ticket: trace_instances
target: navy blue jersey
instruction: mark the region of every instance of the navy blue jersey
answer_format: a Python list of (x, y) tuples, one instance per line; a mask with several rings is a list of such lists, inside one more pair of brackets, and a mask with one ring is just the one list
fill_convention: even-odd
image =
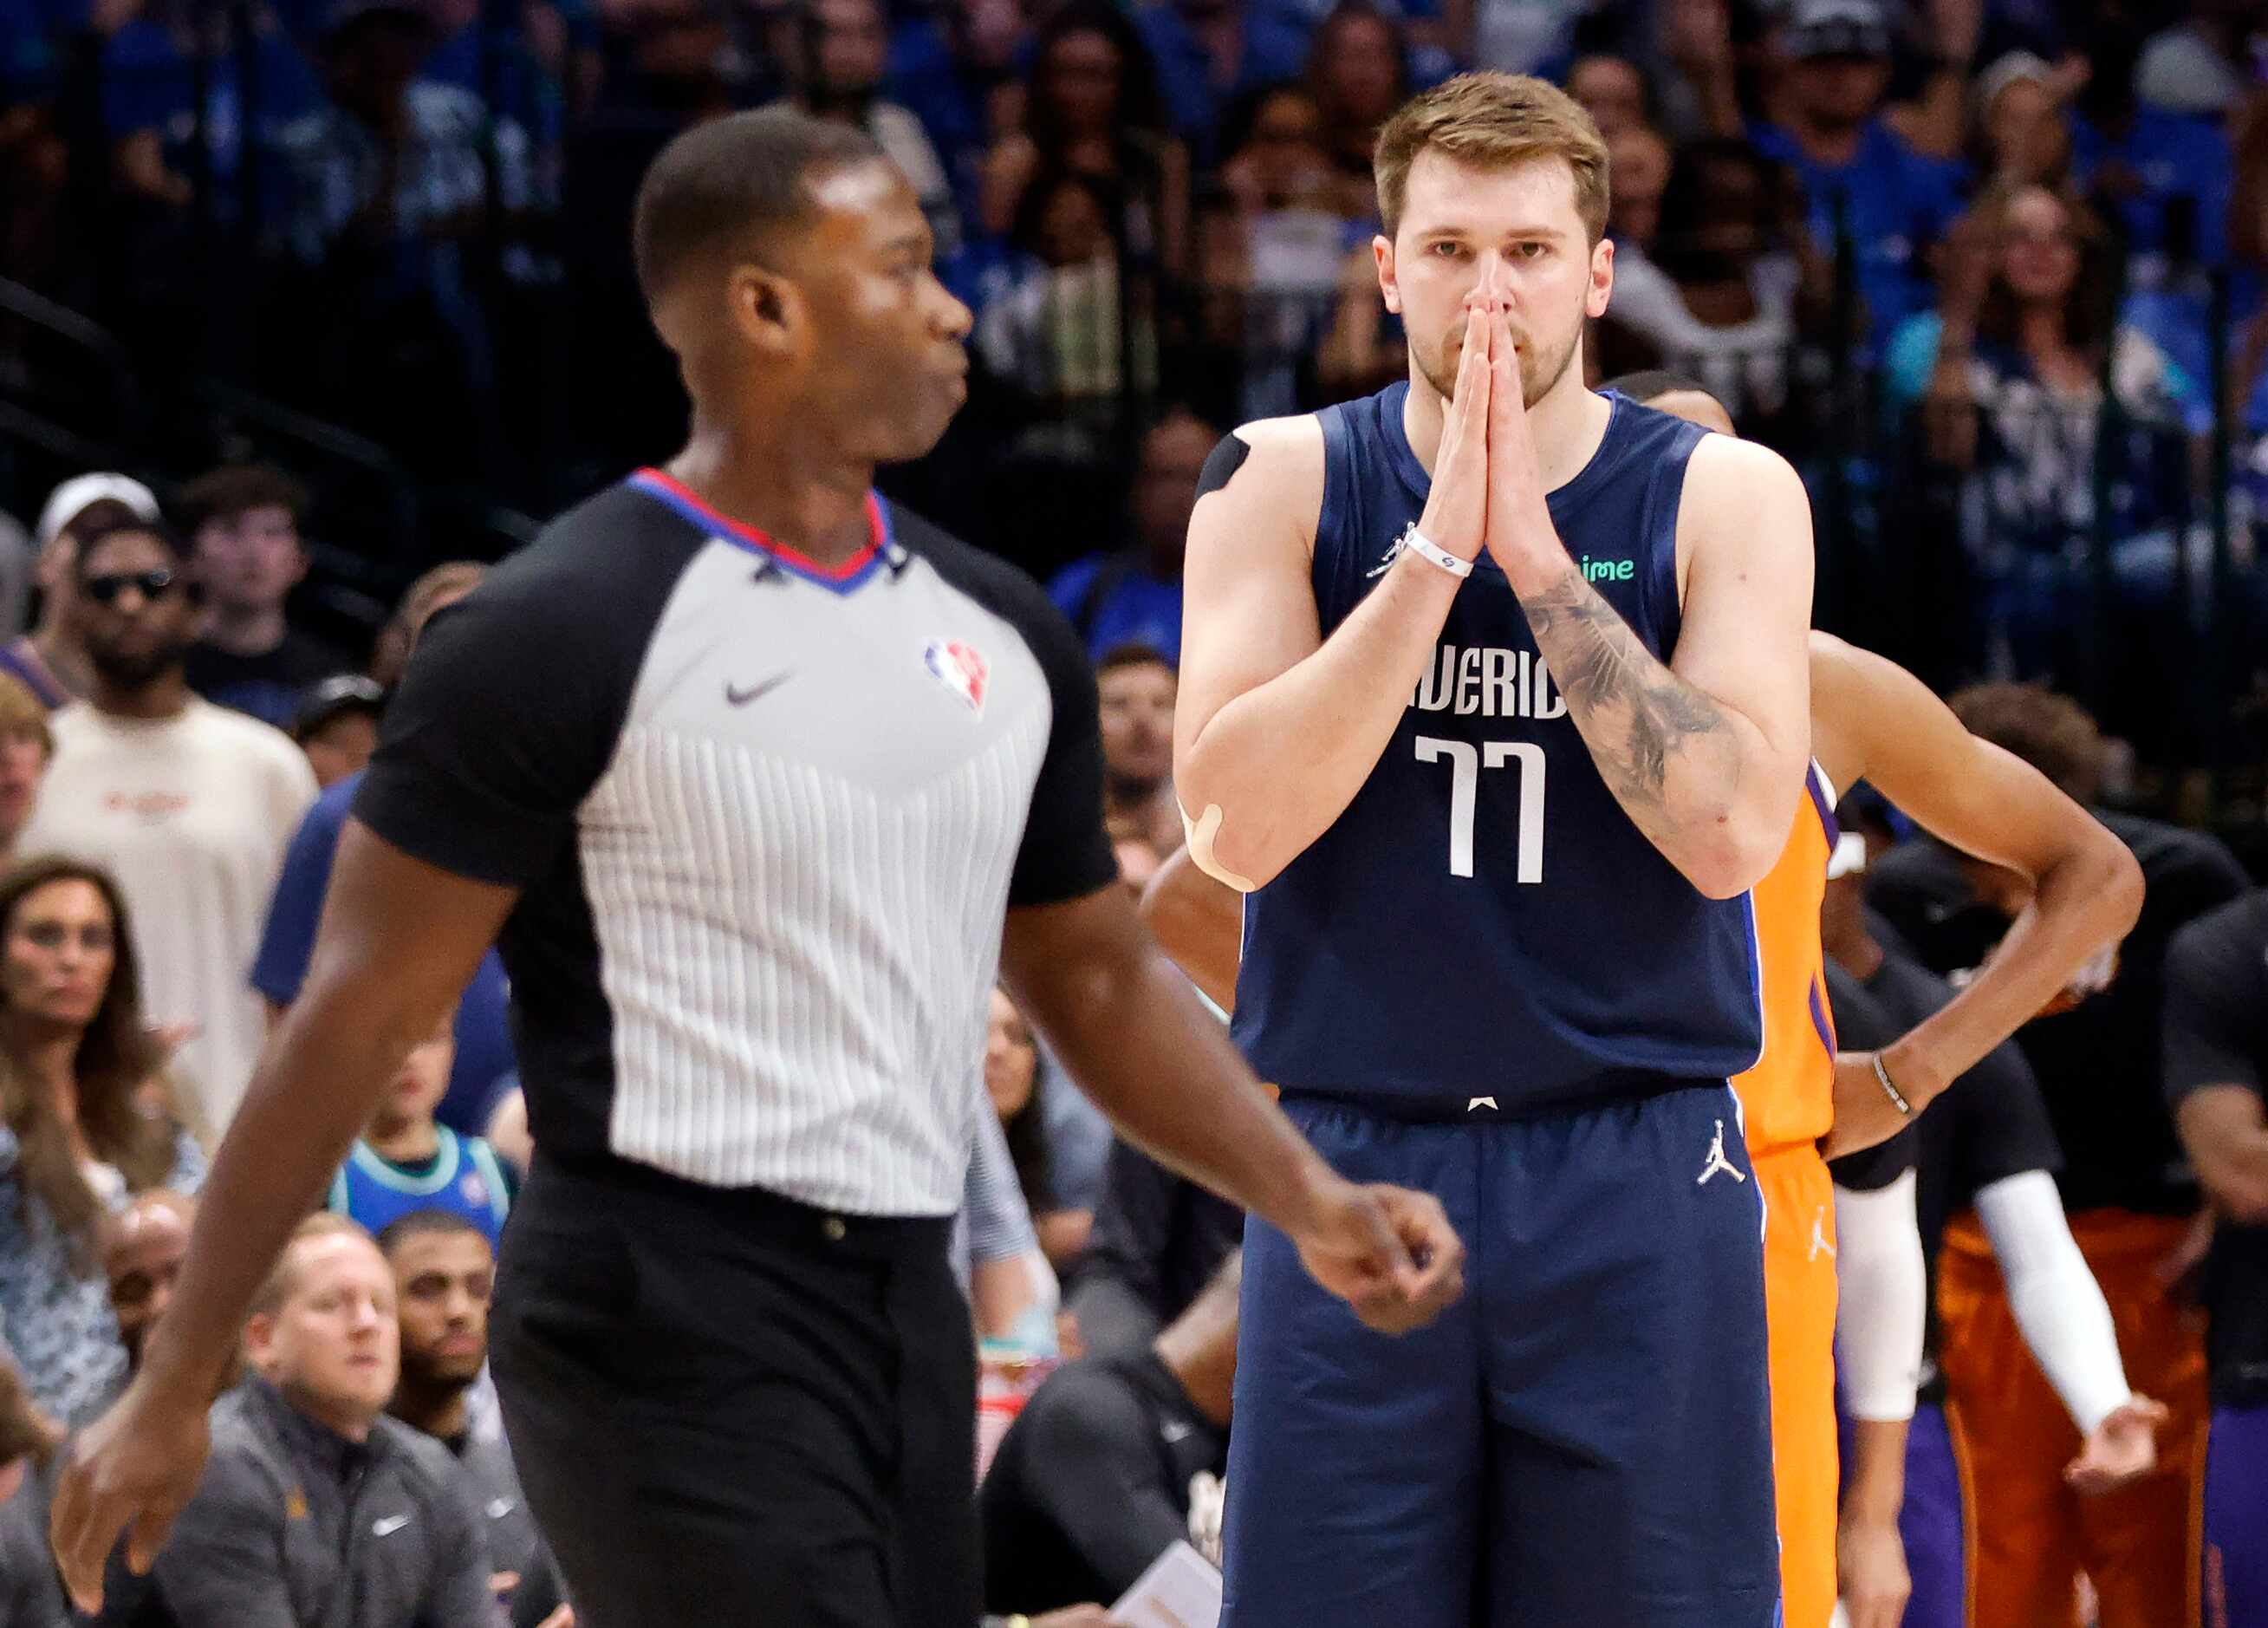
[[(1606, 785), (1542, 660), (1520, 604), (1485, 553), (1456, 594), (1431, 667), (1372, 774), (1335, 824), (1268, 885), (1248, 896), (1233, 1034), (1261, 1077), (1287, 1087), (1357, 1096), (1494, 1096), (1503, 1109), (1585, 1101), (1647, 1088), (1646, 1075), (1687, 1079), (1736, 1075), (1758, 1060), (1762, 1032), (1756, 935), (1749, 898), (1712, 902), (1691, 886), (1629, 820)], [(1668, 659), (1679, 630), (1675, 536), (1686, 463), (1704, 431), (1613, 395), (1609, 427), (1590, 463), (1548, 498), (1557, 532), (1593, 585), (1656, 656)], [(1404, 383), (1322, 411), (1326, 477), (1312, 569), (1324, 636), (1353, 611), (1395, 557), (1396, 540), (1422, 513), (1431, 483), (1403, 432)]]

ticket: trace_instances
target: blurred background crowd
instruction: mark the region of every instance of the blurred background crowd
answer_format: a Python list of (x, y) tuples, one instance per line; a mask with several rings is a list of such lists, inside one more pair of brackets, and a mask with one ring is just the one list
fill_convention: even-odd
[[(1135, 891), (1182, 843), (1169, 780), (1183, 542), (1199, 467), (1226, 426), (1373, 391), (1406, 368), (1374, 283), (1371, 137), (1408, 92), (1473, 64), (1549, 75), (1588, 108), (1611, 147), (1616, 291), (1586, 350), (1599, 376), (1665, 366), (1701, 379), (1810, 483), (1821, 568), (1816, 621), (1969, 696), (1964, 718), (2118, 821), (2150, 873), (2153, 902), (2106, 1001), (2026, 1030), (2068, 1209), (2144, 1212), (2171, 1226), (2161, 1293), (2118, 1312), (2136, 1384), (2203, 1428), (2207, 1362), (2191, 1282), (2213, 1227), (2268, 1223), (2259, 1148), (2177, 1138), (2160, 1050), (2168, 943), (2268, 868), (2268, 3), (2018, 0), (0, 0), (0, 858), (1, 1020), (0, 1489), (117, 1391), (178, 1266), (194, 1193), (273, 1015), (297, 996), (339, 831), (387, 691), (422, 624), (556, 510), (675, 447), (683, 398), (636, 294), (625, 229), (638, 175), (674, 134), (717, 113), (783, 100), (868, 129), (913, 180), (935, 227), (941, 275), (975, 309), (973, 399), (936, 453), (883, 475), (891, 494), (1045, 578), (1097, 662), (1113, 839)], [(1217, 1531), (1241, 1216), (1112, 1139), (1004, 997), (996, 997), (961, 1263), (984, 1336), (987, 1537), (1004, 1611), (1110, 1599), (1178, 1533)], [(559, 1622), (556, 1584), (517, 1503), (482, 1368), (491, 1251), (529, 1152), (493, 957), (446, 1035), (416, 1051), (328, 1197), (361, 1230), (315, 1228), (262, 1299), (227, 1436), (247, 1464), (282, 1462), (296, 1409), (415, 1483), (438, 1440), (482, 1489), (483, 1558), (430, 1556), (399, 1624), (445, 1623), (453, 1565), (521, 1622)], [(335, 1510), (211, 1507), (158, 1593), (119, 1586), (109, 1620), (238, 1624), (243, 1532)], [(1936, 974), (1970, 969), (2021, 904), (1972, 868), (1901, 925)], [(0, 1510), (0, 1628), (57, 1621), (37, 1554), (38, 1480)], [(2214, 1373), (2215, 1395), (2268, 1407), (2268, 1350), (2257, 1328)], [(2181, 1459), (2153, 1494), (2184, 1531), (2198, 1465)]]
[(1089, 554), (1116, 558), (1068, 600), (1101, 638), (1172, 600), (1186, 475), (1219, 426), (1366, 392), (1401, 370), (1399, 339), (1372, 291), (1370, 136), (1404, 94), (1469, 64), (1564, 79), (1612, 144), (1618, 290), (1588, 353), (1603, 376), (1654, 364), (1699, 375), (1806, 473), (1820, 502), (1821, 619), (1933, 678), (2044, 677), (2079, 696), (2130, 750), (2117, 790), (2195, 820), (2257, 813), (2268, 726), (2253, 660), (2263, 611), (2254, 535), (2267, 471), (2268, 133), (2255, 0), (2072, 5), (2020, 0), (0, 0), (0, 508), (26, 512), (65, 475), (119, 468), (170, 490), (212, 463), (258, 453), (307, 481), (313, 569), (293, 607), (322, 636), (366, 640), (402, 583), (442, 557), (495, 556), (562, 505), (673, 445), (677, 384), (635, 298), (623, 224), (642, 166), (677, 130), (715, 112), (784, 100), (867, 128), (917, 182), (951, 284), (977, 310), (978, 391), (946, 446), (890, 480), (916, 507), (1046, 576)]

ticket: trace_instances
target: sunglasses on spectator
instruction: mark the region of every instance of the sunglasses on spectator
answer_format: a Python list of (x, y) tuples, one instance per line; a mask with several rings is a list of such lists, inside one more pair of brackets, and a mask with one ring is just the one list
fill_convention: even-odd
[(83, 578), (81, 589), (94, 602), (106, 606), (114, 603), (129, 586), (136, 588), (145, 601), (155, 602), (169, 597), (176, 589), (184, 589), (195, 597), (197, 586), (172, 568), (159, 568), (143, 572), (107, 573)]

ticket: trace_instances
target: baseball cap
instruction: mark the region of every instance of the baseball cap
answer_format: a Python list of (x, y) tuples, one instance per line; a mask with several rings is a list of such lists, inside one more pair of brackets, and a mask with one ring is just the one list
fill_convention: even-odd
[(1789, 55), (1798, 59), (1835, 56), (1887, 57), (1890, 53), (1889, 28), (1877, 0), (1797, 0), (1785, 41)]
[(362, 674), (344, 674), (321, 681), (308, 689), (294, 718), (291, 733), (295, 740), (304, 743), (308, 738), (340, 717), (358, 712), (375, 718), (382, 713), (386, 696), (384, 689), (374, 681)]
[(55, 489), (42, 510), (36, 527), (36, 543), (43, 553), (66, 527), (93, 504), (107, 499), (122, 503), (144, 521), (158, 519), (161, 508), (149, 486), (115, 471), (83, 475), (63, 482)]
[(2028, 80), (2045, 85), (2051, 83), (2054, 72), (2047, 62), (2031, 52), (2013, 49), (1998, 57), (1977, 78), (1974, 91), (1975, 106), (1980, 112), (1988, 111), (2001, 92), (2014, 84)]

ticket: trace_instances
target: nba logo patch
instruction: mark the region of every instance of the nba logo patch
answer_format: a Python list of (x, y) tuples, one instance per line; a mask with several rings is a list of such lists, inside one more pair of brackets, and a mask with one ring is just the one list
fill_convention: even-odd
[(924, 650), (924, 663), (932, 675), (971, 710), (972, 713), (981, 717), (990, 671), (984, 658), (972, 647), (956, 641), (932, 640)]
[(460, 1191), (465, 1201), (475, 1207), (485, 1207), (490, 1202), (489, 1190), (483, 1179), (476, 1172), (465, 1175), (460, 1185)]

